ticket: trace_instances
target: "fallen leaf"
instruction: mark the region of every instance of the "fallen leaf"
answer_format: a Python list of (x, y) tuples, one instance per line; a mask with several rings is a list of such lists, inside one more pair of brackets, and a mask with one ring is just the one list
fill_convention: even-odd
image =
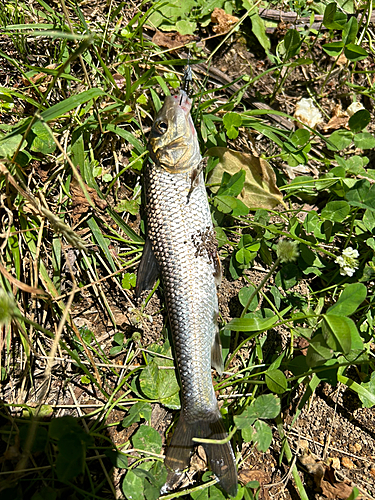
[[(72, 218), (75, 225), (82, 215), (86, 213), (90, 205), (83, 192), (77, 180), (73, 179), (71, 183), (71, 188), (72, 206), (73, 209), (72, 214)], [(95, 189), (85, 185), (87, 191), (91, 199), (97, 208), (104, 210), (107, 206), (107, 202), (99, 197)]]
[(342, 66), (347, 65), (345, 64), (349, 61), (348, 60), (345, 55), (344, 52), (342, 52), (336, 62), (337, 65)]
[(322, 128), (323, 132), (327, 132), (337, 130), (346, 127), (349, 119), (348, 115), (343, 115), (339, 117), (336, 116), (331, 118), (327, 124)]
[(218, 34), (224, 34), (230, 31), (233, 27), (239, 20), (237, 17), (227, 14), (224, 10), (219, 8), (215, 8), (211, 15), (211, 22), (217, 25), (213, 27), (213, 31)]
[(300, 456), (300, 460), (307, 470), (313, 477), (317, 490), (321, 491), (323, 496), (330, 500), (346, 500), (351, 494), (353, 489), (349, 482), (345, 480), (342, 482), (336, 480), (333, 467), (328, 467), (321, 462), (316, 462), (314, 458), (310, 455)]
[(180, 33), (176, 32), (163, 33), (163, 32), (157, 30), (152, 38), (152, 42), (161, 47), (165, 47), (169, 49), (172, 49), (183, 46), (191, 42), (200, 39), (196, 36), (192, 35), (181, 35)]
[(117, 86), (120, 90), (126, 86), (126, 80), (124, 76), (119, 73), (114, 73), (112, 76)]
[(352, 469), (356, 467), (355, 465), (348, 457), (344, 456), (343, 456), (341, 460), (341, 462), (342, 466), (348, 469)]
[(261, 470), (253, 469), (241, 469), (239, 472), (239, 481), (244, 484), (246, 484), (251, 481), (258, 481), (260, 486), (260, 491), (258, 499), (261, 500), (269, 500), (269, 494), (268, 489), (264, 488), (264, 485), (268, 484), (272, 481), (270, 475), (265, 472)]
[[(214, 169), (210, 172), (208, 180), (212, 184), (220, 184), (224, 172), (234, 175), (241, 170), (245, 170), (245, 179), (244, 188), (238, 197), (248, 208), (260, 208), (271, 209), (283, 201), (283, 197), (276, 184), (276, 177), (272, 168), (268, 162), (253, 155), (234, 151), (223, 147), (216, 147), (208, 150), (207, 156), (219, 157), (219, 162)], [(212, 192), (216, 193), (220, 187), (216, 186), (211, 188)]]
[(322, 127), (323, 132), (326, 132), (340, 129), (345, 127), (346, 128), (348, 123), (349, 117), (348, 113), (342, 110), (341, 104), (337, 104), (333, 109), (332, 112), (332, 116), (328, 123)]
[[(45, 92), (47, 89), (48, 84), (49, 84), (53, 77), (53, 76), (44, 72), (40, 72), (35, 75), (29, 78), (22, 78), (24, 85), (29, 85), (31, 81), (35, 86), (43, 80), (43, 84), (42, 85), (41, 83), (39, 88), (41, 92)], [(56, 64), (51, 64), (46, 66), (46, 69), (56, 69), (59, 65), (55, 63)]]

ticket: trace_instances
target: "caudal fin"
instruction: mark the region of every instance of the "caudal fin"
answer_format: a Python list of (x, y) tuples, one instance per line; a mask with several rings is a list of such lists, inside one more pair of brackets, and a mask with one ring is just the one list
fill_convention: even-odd
[[(167, 449), (165, 463), (168, 469), (168, 475), (167, 480), (162, 490), (162, 493), (172, 490), (177, 486), (183, 471), (189, 467), (191, 453), (195, 444), (193, 440), (193, 437), (217, 440), (224, 440), (227, 436), (220, 413), (215, 414), (215, 418), (210, 421), (199, 421), (192, 424), (186, 422), (182, 412), (170, 445)], [(211, 469), (218, 478), (222, 489), (232, 496), (237, 495), (238, 480), (235, 459), (230, 442), (223, 444), (212, 444), (202, 443), (208, 458)]]

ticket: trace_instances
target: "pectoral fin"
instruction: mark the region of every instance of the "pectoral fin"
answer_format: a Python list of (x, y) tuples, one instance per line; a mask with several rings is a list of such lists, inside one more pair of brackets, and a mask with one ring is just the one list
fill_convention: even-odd
[(147, 237), (145, 244), (140, 264), (138, 269), (136, 287), (136, 295), (138, 298), (144, 290), (148, 290), (152, 288), (159, 274), (159, 266), (152, 250), (151, 242)]

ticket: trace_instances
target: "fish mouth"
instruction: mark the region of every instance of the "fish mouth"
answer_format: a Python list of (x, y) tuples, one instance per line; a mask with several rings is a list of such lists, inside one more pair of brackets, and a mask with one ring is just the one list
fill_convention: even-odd
[(185, 115), (187, 115), (190, 113), (192, 102), (185, 91), (184, 90), (180, 90), (178, 94), (174, 96), (173, 97), (178, 104), (180, 108), (184, 111)]

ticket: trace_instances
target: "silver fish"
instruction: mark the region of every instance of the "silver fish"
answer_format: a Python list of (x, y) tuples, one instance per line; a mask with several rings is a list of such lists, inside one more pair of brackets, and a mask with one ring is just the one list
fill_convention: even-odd
[[(217, 285), (221, 277), (220, 265), (217, 254), (217, 248), (203, 176), (200, 167), (202, 159), (196, 132), (190, 115), (191, 101), (182, 89), (178, 95), (167, 97), (153, 124), (149, 139), (149, 150), (153, 163), (144, 169), (148, 236), (137, 279), (137, 293), (151, 286), (160, 271), (165, 291), (166, 301), (180, 377), (182, 406), (180, 417), (170, 445), (167, 450), (165, 463), (169, 471), (166, 485), (162, 488), (163, 493), (174, 488), (184, 469), (188, 468), (195, 437), (222, 440), (227, 437), (212, 384), (211, 365), (221, 374), (223, 365), (217, 321), (219, 311), (217, 293)], [(219, 479), (221, 487), (228, 493), (234, 496), (237, 491), (237, 472), (231, 443), (221, 444), (203, 443), (212, 470)]]

